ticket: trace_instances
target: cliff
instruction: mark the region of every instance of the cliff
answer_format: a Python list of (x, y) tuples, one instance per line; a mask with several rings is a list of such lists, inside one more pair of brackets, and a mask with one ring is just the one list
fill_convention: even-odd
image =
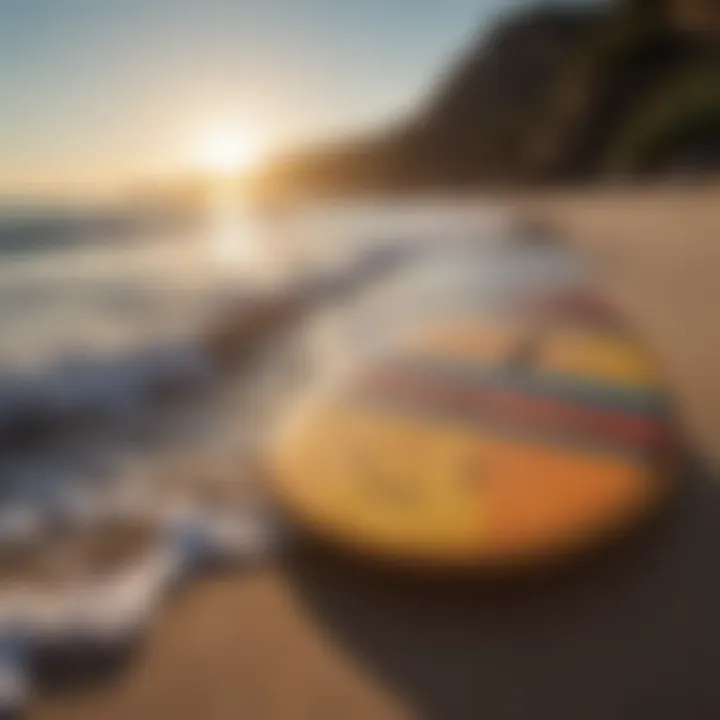
[(287, 157), (271, 165), (255, 178), (253, 188), (262, 196), (330, 195), (503, 184), (592, 181), (600, 178), (706, 172), (720, 167), (720, 10), (712, 1), (635, 0), (594, 6), (542, 5), (505, 18), (475, 41), (415, 113), (384, 132)]

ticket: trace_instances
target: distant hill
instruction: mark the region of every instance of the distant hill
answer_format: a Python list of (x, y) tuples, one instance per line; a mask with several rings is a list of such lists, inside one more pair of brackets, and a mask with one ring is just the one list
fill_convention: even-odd
[(254, 177), (254, 190), (261, 196), (331, 195), (501, 184), (588, 181), (607, 176), (629, 178), (650, 174), (698, 173), (720, 169), (720, 5), (713, 0), (628, 0), (591, 6), (543, 4), (504, 19), (477, 40), (415, 113), (382, 133), (300, 153), (279, 160)]

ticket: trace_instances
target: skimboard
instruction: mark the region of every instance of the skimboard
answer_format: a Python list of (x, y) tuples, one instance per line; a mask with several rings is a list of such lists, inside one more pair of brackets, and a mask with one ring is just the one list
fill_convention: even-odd
[(663, 385), (654, 363), (638, 340), (604, 309), (570, 298), (570, 302), (551, 303), (542, 311), (499, 317), (471, 314), (426, 329), (340, 386), (301, 405), (277, 435), (270, 458), (272, 490), (284, 513), (312, 535), (329, 543), (381, 558), (415, 563), (494, 565), (562, 555), (587, 547), (632, 525), (661, 503), (672, 485), (673, 428)]

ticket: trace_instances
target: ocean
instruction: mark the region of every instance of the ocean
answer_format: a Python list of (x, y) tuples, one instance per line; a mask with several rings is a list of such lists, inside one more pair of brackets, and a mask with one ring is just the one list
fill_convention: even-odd
[(61, 658), (55, 667), (68, 668), (68, 659), (119, 651), (148, 627), (167, 590), (211, 562), (245, 562), (276, 544), (278, 529), (263, 498), (261, 458), (278, 424), (306, 394), (337, 382), (424, 325), (460, 313), (510, 310), (519, 297), (549, 288), (586, 287), (588, 272), (583, 262), (534, 228), (522, 225), (507, 209), (471, 203), (425, 202), (334, 204), (256, 213), (237, 207), (216, 208), (207, 218), (189, 220), (89, 214), (0, 217), (0, 703), (0, 712), (22, 708), (33, 689), (36, 658)]
[[(73, 506), (64, 496), (80, 487), (96, 488), (109, 479), (163, 460), (175, 450), (211, 440), (241, 447), (245, 440), (227, 429), (260, 424), (255, 410), (250, 423), (242, 404), (259, 404), (246, 395), (281, 386), (283, 372), (271, 368), (287, 365), (303, 346), (306, 384), (332, 376), (331, 368), (351, 365), (405, 328), (468, 302), (469, 295), (485, 305), (502, 296), (504, 287), (578, 274), (577, 261), (557, 252), (508, 254), (508, 239), (519, 231), (507, 210), (464, 203), (396, 203), (304, 207), (270, 215), (229, 208), (202, 220), (162, 222), (119, 216), (24, 217), (0, 218), (0, 328), (0, 503), (53, 502)], [(257, 383), (249, 369), (229, 377), (220, 372), (204, 346), (209, 330), (271, 297), (317, 293), (320, 288), (327, 298), (315, 304), (310, 319), (285, 331), (283, 350), (266, 351), (254, 372), (274, 379)]]

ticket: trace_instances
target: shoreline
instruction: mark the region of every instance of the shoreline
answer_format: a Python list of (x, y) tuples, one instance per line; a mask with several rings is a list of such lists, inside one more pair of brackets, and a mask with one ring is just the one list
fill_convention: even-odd
[[(292, 560), (233, 577), (203, 580), (174, 598), (158, 617), (134, 662), (115, 680), (79, 693), (43, 695), (32, 702), (28, 715), (47, 720), (194, 718), (201, 714), (214, 718), (370, 718), (397, 720), (452, 711), (461, 718), (480, 707), (471, 678), (478, 666), (492, 677), (493, 663), (509, 649), (529, 662), (528, 649), (512, 638), (513, 610), (482, 598), (477, 601), (499, 626), (486, 627), (476, 607), (461, 598), (458, 606), (438, 600), (429, 601), (365, 585), (342, 568), (327, 568), (312, 561)], [(692, 444), (714, 461), (720, 453), (720, 328), (714, 328), (713, 313), (720, 300), (720, 190), (695, 194), (663, 189), (657, 193), (632, 191), (506, 198), (507, 206), (559, 233), (565, 242), (601, 266), (602, 287), (637, 327), (664, 366)], [(662, 540), (657, 561), (648, 565), (640, 549), (630, 560), (633, 581), (656, 607), (649, 624), (660, 621), (690, 622), (705, 606), (686, 617), (673, 608), (694, 608), (698, 602), (688, 575), (696, 571), (688, 556), (709, 572), (716, 562), (714, 539), (720, 531), (720, 503), (713, 489), (704, 489), (683, 508), (674, 540)], [(596, 581), (578, 580), (577, 600), (622, 645), (623, 633), (609, 623), (614, 617), (629, 638), (639, 622), (613, 593), (623, 586), (599, 587), (607, 605), (595, 605)], [(594, 630), (574, 614), (557, 630), (565, 639), (582, 637), (593, 647)], [(632, 646), (626, 656), (613, 655), (613, 663), (650, 672), (658, 658), (646, 657)], [(552, 613), (541, 598), (533, 613)], [(583, 671), (570, 665), (564, 682)], [(487, 645), (501, 655), (485, 657), (483, 647)], [(581, 667), (584, 654), (568, 658)], [(707, 593), (702, 602), (715, 603), (714, 593)], [(502, 641), (504, 621), (510, 637)], [(537, 633), (547, 631), (538, 618)], [(679, 552), (672, 542), (686, 542)], [(706, 642), (718, 636), (710, 629)]]

